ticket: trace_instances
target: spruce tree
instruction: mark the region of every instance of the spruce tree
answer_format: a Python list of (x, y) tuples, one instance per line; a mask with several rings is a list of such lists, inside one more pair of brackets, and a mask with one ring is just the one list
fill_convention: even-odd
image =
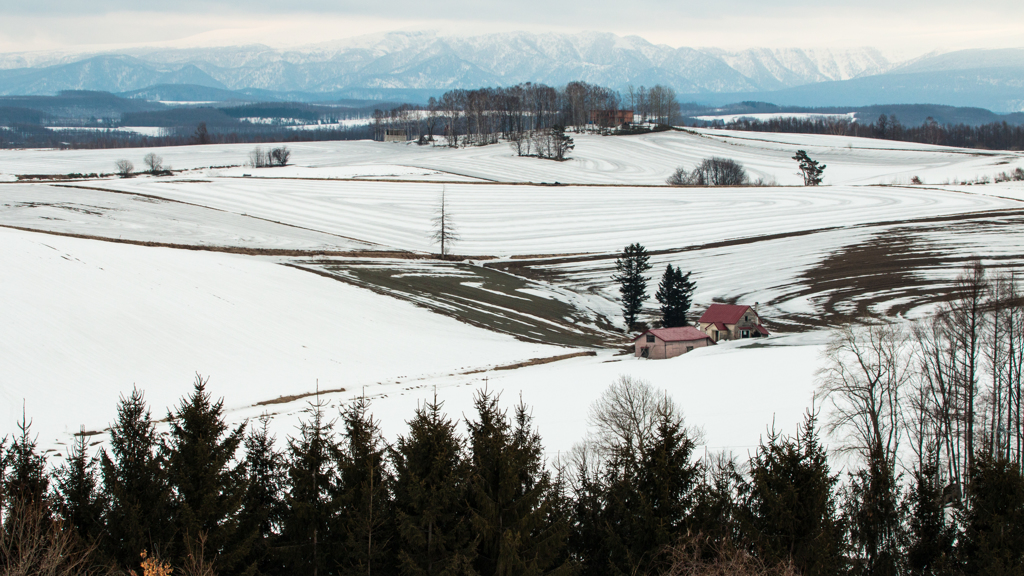
[(49, 478), (46, 468), (46, 457), (38, 453), (36, 438), (31, 435), (31, 423), (23, 413), (23, 417), (17, 425), (19, 431), (5, 455), (5, 461), (7, 472), (5, 476), (4, 491), (7, 500), (6, 505), (9, 510), (17, 504), (47, 507), (46, 495), (49, 487)]
[(233, 574), (246, 553), (250, 542), (237, 538), (237, 516), (244, 491), (244, 477), (240, 468), (234, 464), (235, 455), (244, 437), (245, 423), (231, 430), (224, 421), (223, 399), (213, 402), (207, 388), (207, 380), (197, 375), (192, 393), (181, 401), (178, 407), (168, 414), (170, 433), (164, 450), (168, 480), (172, 491), (172, 511), (176, 533), (176, 565), (182, 565), (189, 554), (196, 555), (201, 552), (197, 547), (201, 538), (205, 537), (204, 558), (216, 561), (218, 573)]
[(650, 279), (643, 274), (652, 268), (649, 262), (649, 256), (645, 248), (637, 242), (625, 247), (616, 261), (616, 274), (613, 278), (619, 285), (622, 306), (623, 318), (629, 330), (635, 325), (647, 296), (647, 284)]
[(288, 489), (285, 499), (286, 504), (279, 549), (283, 573), (325, 576), (339, 563), (337, 555), (328, 545), (337, 542), (345, 536), (331, 532), (336, 523), (338, 501), (335, 497), (339, 483), (337, 463), (341, 460), (340, 448), (334, 430), (334, 422), (326, 420), (323, 409), (327, 403), (318, 398), (305, 409), (306, 418), (300, 422), (298, 438), (288, 438), (287, 463)]
[(100, 466), (103, 478), (104, 494), (110, 503), (103, 520), (109, 536), (103, 540), (107, 554), (120, 567), (134, 567), (138, 573), (139, 554), (144, 551), (162, 558), (171, 554), (171, 537), (173, 530), (169, 506), (169, 495), (161, 457), (157, 453), (158, 439), (153, 422), (142, 393), (136, 387), (128, 398), (121, 397), (117, 410), (117, 422), (111, 427), (109, 451), (102, 451)]
[(391, 494), (393, 480), (385, 460), (386, 448), (379, 429), (379, 422), (375, 421), (369, 411), (369, 401), (364, 397), (359, 397), (342, 412), (345, 442), (338, 468), (340, 481), (337, 496), (340, 512), (338, 533), (343, 544), (342, 574), (371, 576), (391, 568), (391, 544), (394, 534), (394, 518)]
[(54, 497), (55, 511), (66, 527), (75, 531), (85, 545), (96, 543), (103, 532), (102, 513), (106, 506), (105, 499), (100, 491), (98, 469), (98, 458), (89, 456), (85, 434), (78, 434), (67, 454), (66, 460), (56, 471), (54, 475), (55, 493)]
[(687, 525), (695, 504), (696, 489), (699, 479), (699, 466), (692, 457), (695, 446), (678, 414), (667, 409), (667, 402), (658, 413), (652, 442), (641, 447), (638, 461), (632, 461), (631, 450), (625, 449), (612, 457), (608, 472), (609, 482), (605, 495), (601, 522), (605, 529), (605, 546), (612, 574), (650, 574), (664, 572), (670, 564), (669, 546), (689, 530)]
[(566, 520), (553, 514), (551, 481), (549, 472), (543, 467), (541, 439), (534, 429), (527, 408), (521, 402), (516, 408), (514, 424), (499, 406), (498, 397), (483, 390), (474, 397), (477, 419), (469, 422), (472, 467), (469, 499), (473, 526), (480, 539), (475, 567), (480, 576), (534, 576), (569, 573), (569, 564), (563, 560), (567, 534)]
[(284, 455), (275, 449), (275, 438), (268, 431), (269, 416), (259, 418), (259, 425), (252, 427), (244, 440), (245, 458), (243, 462), (245, 489), (239, 516), (239, 533), (244, 538), (250, 538), (252, 542), (249, 553), (240, 565), (248, 570), (254, 567), (257, 574), (271, 574), (278, 571), (279, 564), (274, 552), (284, 513), (284, 494), (286, 479)]
[(924, 456), (914, 476), (914, 483), (910, 496), (910, 507), (909, 530), (906, 557), (908, 573), (921, 576), (945, 573), (955, 563), (953, 544), (956, 536), (955, 529), (946, 519), (945, 504), (943, 497), (943, 481), (940, 473), (938, 449), (931, 447)]
[(844, 519), (849, 531), (851, 550), (852, 572), (881, 576), (895, 576), (904, 572), (905, 554), (904, 511), (900, 501), (900, 485), (888, 458), (882, 453), (881, 445), (871, 448), (868, 459), (868, 467), (851, 475), (844, 501)]
[(983, 451), (978, 456), (970, 478), (969, 505), (962, 515), (964, 530), (958, 545), (964, 574), (971, 575), (1016, 575), (1024, 574), (1024, 478), (1018, 466), (1003, 457), (997, 458)]
[(662, 328), (688, 326), (687, 317), (692, 301), (692, 296), (696, 286), (690, 279), (691, 271), (683, 275), (680, 269), (668, 264), (662, 278), (655, 296), (660, 305)]
[(773, 430), (751, 460), (749, 482), (742, 487), (743, 498), (742, 522), (745, 535), (753, 545), (752, 552), (769, 567), (791, 563), (798, 573), (808, 576), (831, 576), (842, 571), (843, 546), (841, 525), (838, 519), (834, 489), (838, 479), (830, 474), (826, 452), (819, 442), (815, 415), (808, 412), (801, 431), (795, 439), (785, 438)]
[(455, 576), (476, 574), (471, 565), (475, 557), (476, 539), (471, 530), (466, 499), (470, 468), (464, 454), (463, 442), (456, 432), (455, 423), (441, 413), (442, 403), (435, 397), (432, 401), (418, 407), (412, 420), (408, 422), (410, 432), (398, 439), (393, 454), (395, 473), (394, 491), (397, 531), (398, 569), (404, 576)]

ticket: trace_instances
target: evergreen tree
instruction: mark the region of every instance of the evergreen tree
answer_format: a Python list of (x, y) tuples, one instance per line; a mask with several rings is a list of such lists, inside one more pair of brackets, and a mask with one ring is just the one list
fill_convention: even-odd
[(608, 472), (611, 480), (607, 489), (601, 522), (606, 528), (605, 540), (612, 574), (637, 575), (663, 573), (670, 564), (668, 547), (687, 531), (687, 521), (694, 507), (700, 466), (691, 459), (695, 445), (687, 433), (681, 417), (673, 411), (662, 409), (658, 414), (653, 442), (641, 448), (638, 461), (633, 462), (628, 450), (614, 456)]
[(811, 159), (804, 150), (798, 150), (796, 154), (792, 159), (798, 162), (801, 173), (803, 177), (805, 186), (816, 186), (820, 184), (822, 180), (822, 175), (826, 165), (821, 164)]
[(567, 527), (564, 519), (553, 515), (551, 478), (543, 464), (540, 437), (532, 427), (532, 421), (523, 403), (517, 405), (514, 423), (509, 421), (505, 412), (499, 408), (498, 397), (485, 391), (478, 392), (474, 399), (478, 419), (469, 422), (472, 467), (469, 499), (473, 526), (480, 539), (475, 566), (480, 576), (537, 576), (545, 574), (566, 574), (569, 570), (568, 563), (558, 561), (564, 557)]
[(662, 328), (687, 326), (687, 315), (691, 305), (692, 296), (696, 286), (690, 279), (691, 271), (683, 275), (680, 269), (668, 264), (655, 296), (660, 305), (662, 317)]
[[(183, 566), (188, 554), (196, 555), (201, 553), (211, 561), (215, 558), (218, 572), (224, 574), (235, 573), (251, 542), (246, 539), (239, 540), (237, 517), (245, 487), (241, 468), (232, 465), (236, 452), (244, 437), (245, 423), (230, 431), (224, 420), (223, 399), (213, 402), (207, 388), (207, 381), (197, 375), (192, 393), (181, 401), (176, 410), (168, 415), (170, 434), (164, 451), (169, 484), (172, 490), (172, 512), (176, 533), (176, 555), (164, 558), (177, 558), (175, 565)], [(196, 548), (205, 536), (205, 551)]]
[(868, 468), (851, 475), (844, 504), (845, 522), (849, 531), (851, 550), (852, 573), (882, 576), (895, 576), (904, 572), (906, 542), (903, 527), (904, 511), (901, 505), (899, 481), (880, 445), (872, 447), (868, 457)]
[(946, 519), (942, 478), (940, 474), (938, 452), (933, 448), (925, 457), (915, 475), (915, 480), (910, 497), (910, 513), (906, 559), (909, 573), (921, 576), (945, 573), (955, 562), (953, 545), (955, 538), (955, 529)]
[(82, 541), (88, 545), (97, 542), (103, 532), (102, 515), (106, 505), (105, 499), (100, 492), (98, 470), (98, 458), (89, 456), (87, 452), (87, 443), (85, 434), (77, 435), (64, 463), (54, 473), (55, 489), (54, 502), (56, 512), (66, 527), (74, 530)]
[(245, 439), (245, 458), (243, 464), (245, 487), (239, 518), (239, 534), (252, 539), (252, 546), (241, 566), (254, 567), (257, 574), (277, 573), (279, 565), (273, 551), (285, 512), (284, 505), (284, 494), (286, 478), (284, 456), (275, 449), (275, 439), (268, 431), (269, 418), (264, 416), (259, 419), (260, 424), (251, 429)]
[(144, 551), (162, 557), (171, 554), (170, 540), (173, 528), (169, 508), (169, 495), (161, 457), (157, 453), (158, 437), (141, 390), (134, 389), (129, 397), (121, 397), (117, 411), (117, 422), (111, 427), (109, 452), (103, 451), (100, 464), (103, 480), (105, 497), (110, 501), (103, 521), (109, 537), (104, 540), (107, 553), (118, 566), (127, 567), (134, 566), (138, 573), (139, 554)]
[(606, 526), (603, 521), (605, 488), (601, 472), (596, 465), (599, 459), (591, 444), (583, 443), (574, 447), (571, 462), (572, 468), (563, 473), (571, 479), (570, 510), (568, 516), (570, 523), (570, 531), (568, 541), (569, 556), (574, 564), (577, 576), (603, 576), (609, 572), (607, 548), (605, 544), (606, 534)]
[(637, 320), (647, 296), (647, 284), (650, 278), (642, 275), (653, 267), (649, 264), (649, 256), (645, 248), (637, 242), (625, 247), (616, 261), (616, 274), (613, 278), (620, 286), (623, 317), (628, 329), (632, 329)]
[(457, 434), (454, 423), (441, 413), (442, 403), (435, 399), (417, 408), (414, 418), (409, 422), (409, 434), (398, 439), (393, 454), (395, 473), (395, 499), (399, 569), (405, 576), (455, 576), (476, 574), (471, 565), (475, 557), (476, 539), (471, 531), (466, 500), (469, 471), (462, 440)]
[(691, 515), (688, 529), (691, 534), (700, 534), (708, 545), (707, 549), (710, 553), (733, 548), (741, 541), (739, 519), (740, 515), (739, 492), (743, 479), (738, 470), (735, 460), (720, 453), (706, 458), (700, 467), (701, 476), (696, 489), (694, 510)]
[(393, 505), (391, 494), (393, 479), (385, 461), (386, 447), (380, 433), (379, 422), (374, 420), (369, 411), (369, 401), (364, 397), (359, 397), (341, 413), (345, 431), (345, 444), (338, 467), (340, 480), (338, 496), (340, 512), (338, 533), (343, 539), (342, 574), (370, 576), (391, 567), (389, 563), (393, 556), (389, 553), (393, 534)]
[(340, 449), (334, 431), (334, 422), (325, 420), (323, 409), (326, 404), (319, 398), (306, 409), (306, 419), (300, 423), (298, 438), (289, 438), (287, 455), (288, 477), (288, 491), (285, 498), (286, 510), (283, 521), (280, 547), (283, 572), (289, 574), (328, 575), (327, 566), (334, 568), (338, 562), (337, 556), (326, 544), (338, 541), (344, 536), (333, 533), (331, 529), (335, 523), (338, 502), (335, 497), (339, 481), (337, 464), (341, 459)]
[(46, 496), (49, 484), (49, 477), (46, 470), (46, 457), (37, 452), (36, 438), (31, 435), (31, 423), (23, 413), (23, 417), (17, 425), (19, 431), (5, 455), (5, 465), (6, 469), (4, 491), (7, 500), (6, 506), (9, 510), (17, 503), (31, 505), (47, 506)]
[(774, 431), (769, 434), (767, 444), (762, 444), (750, 462), (750, 478), (741, 490), (744, 500), (742, 514), (743, 529), (752, 546), (752, 552), (769, 567), (792, 563), (798, 574), (809, 576), (829, 576), (839, 573), (842, 568), (843, 543), (841, 526), (837, 516), (834, 488), (838, 478), (830, 475), (826, 451), (819, 443), (815, 415), (808, 412), (801, 433), (794, 439), (784, 438)]
[(964, 533), (959, 545), (964, 571), (966, 575), (1004, 576), (1018, 576), (1024, 573), (1024, 477), (1017, 466), (1004, 458), (996, 459), (983, 451), (978, 457), (972, 470), (969, 505), (964, 514)]

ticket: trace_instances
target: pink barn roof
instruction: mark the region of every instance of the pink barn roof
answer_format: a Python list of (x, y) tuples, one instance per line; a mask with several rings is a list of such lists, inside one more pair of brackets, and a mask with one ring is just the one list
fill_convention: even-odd
[(706, 312), (700, 317), (699, 322), (704, 323), (712, 323), (735, 324), (742, 318), (744, 314), (751, 306), (738, 305), (712, 304), (708, 308)]
[(688, 326), (684, 327), (653, 329), (646, 330), (635, 338), (635, 340), (649, 333), (654, 335), (661, 340), (665, 342), (688, 341), (700, 340), (710, 338), (707, 334), (693, 327)]

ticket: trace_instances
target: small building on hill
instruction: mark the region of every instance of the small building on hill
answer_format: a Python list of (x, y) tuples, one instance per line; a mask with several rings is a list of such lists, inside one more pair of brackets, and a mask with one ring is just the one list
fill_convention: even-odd
[(632, 110), (590, 110), (590, 123), (603, 127), (614, 127), (633, 122), (634, 114)]
[(716, 341), (768, 336), (768, 332), (761, 323), (760, 318), (754, 307), (743, 305), (712, 304), (700, 318), (698, 324), (700, 331)]
[(385, 130), (384, 141), (387, 142), (406, 142), (408, 139), (407, 135), (406, 130), (402, 129), (389, 129), (391, 128)]
[(712, 338), (694, 327), (687, 326), (683, 327), (653, 329), (648, 329), (635, 338), (634, 342), (635, 350), (635, 356), (653, 359), (662, 359), (678, 356), (699, 347), (705, 347), (713, 344)]

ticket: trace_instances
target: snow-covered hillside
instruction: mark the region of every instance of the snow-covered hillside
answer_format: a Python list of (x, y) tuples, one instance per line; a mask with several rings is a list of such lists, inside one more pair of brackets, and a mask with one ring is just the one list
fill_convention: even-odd
[[(23, 150), (0, 152), (0, 268), (0, 425), (10, 433), (24, 405), (43, 446), (58, 449), (80, 425), (99, 432), (112, 421), (118, 396), (140, 386), (160, 417), (188, 388), (196, 372), (209, 377), (212, 392), (225, 397), (233, 422), (272, 413), (279, 438), (291, 432), (317, 383), (333, 407), (365, 392), (389, 436), (399, 433), (416, 404), (436, 392), (454, 417), (469, 412), (474, 391), (485, 386), (531, 404), (551, 457), (584, 435), (587, 405), (620, 374), (644, 378), (678, 396), (691, 425), (704, 426), (708, 448), (745, 452), (773, 420), (778, 428), (791, 431), (810, 402), (826, 327), (856, 315), (921, 316), (942, 297), (965, 262), (974, 256), (1008, 269), (1024, 267), (1024, 182), (965, 186), (942, 183), (977, 179), (1024, 165), (1020, 153), (975, 151), (840, 137), (705, 131), (624, 137), (578, 136), (572, 160), (561, 163), (515, 156), (506, 145), (453, 149), (367, 142), (294, 144), (292, 167), (259, 170), (241, 166), (252, 147), (229, 145), (85, 151)], [(695, 312), (716, 301), (756, 304), (774, 335), (754, 345), (724, 344), (666, 361), (642, 361), (618, 354), (630, 341), (621, 326), (612, 277), (616, 250), (635, 241), (651, 249), (655, 277), (668, 262), (694, 272)], [(736, 158), (756, 175), (786, 186), (707, 189), (663, 187), (664, 178), (677, 166), (688, 167), (709, 155)], [(170, 177), (108, 178), (69, 182), (10, 182), (16, 174), (110, 172), (117, 158), (139, 159), (152, 150), (182, 172)], [(471, 257), (460, 263), (432, 260), (431, 225), (442, 189), (460, 235), (454, 251)], [(826, 163), (826, 187), (800, 187), (791, 155), (800, 148)], [(721, 378), (739, 367), (749, 367), (754, 378)], [(538, 361), (586, 351), (597, 355)], [(907, 186), (913, 175), (927, 184)]]
[(240, 144), (156, 149), (70, 150), (0, 150), (0, 181), (24, 174), (113, 173), (117, 159), (126, 158), (141, 166), (144, 154), (154, 152), (175, 169), (204, 169), (187, 177), (227, 176), (427, 180), (636, 185), (662, 185), (677, 167), (689, 169), (708, 156), (728, 157), (744, 164), (753, 178), (785, 185), (803, 184), (792, 158), (797, 149), (805, 149), (814, 158), (829, 166), (824, 175), (826, 184), (877, 184), (908, 183), (914, 175), (928, 185), (975, 179), (1024, 166), (1024, 153), (962, 149), (893, 141), (840, 136), (756, 133), (719, 130), (668, 131), (638, 136), (606, 137), (582, 134), (573, 135), (576, 146), (565, 163), (518, 156), (505, 144), (455, 149), (404, 143), (382, 143), (363, 141), (290, 143), (292, 166), (257, 170), (246, 167), (253, 144)]

